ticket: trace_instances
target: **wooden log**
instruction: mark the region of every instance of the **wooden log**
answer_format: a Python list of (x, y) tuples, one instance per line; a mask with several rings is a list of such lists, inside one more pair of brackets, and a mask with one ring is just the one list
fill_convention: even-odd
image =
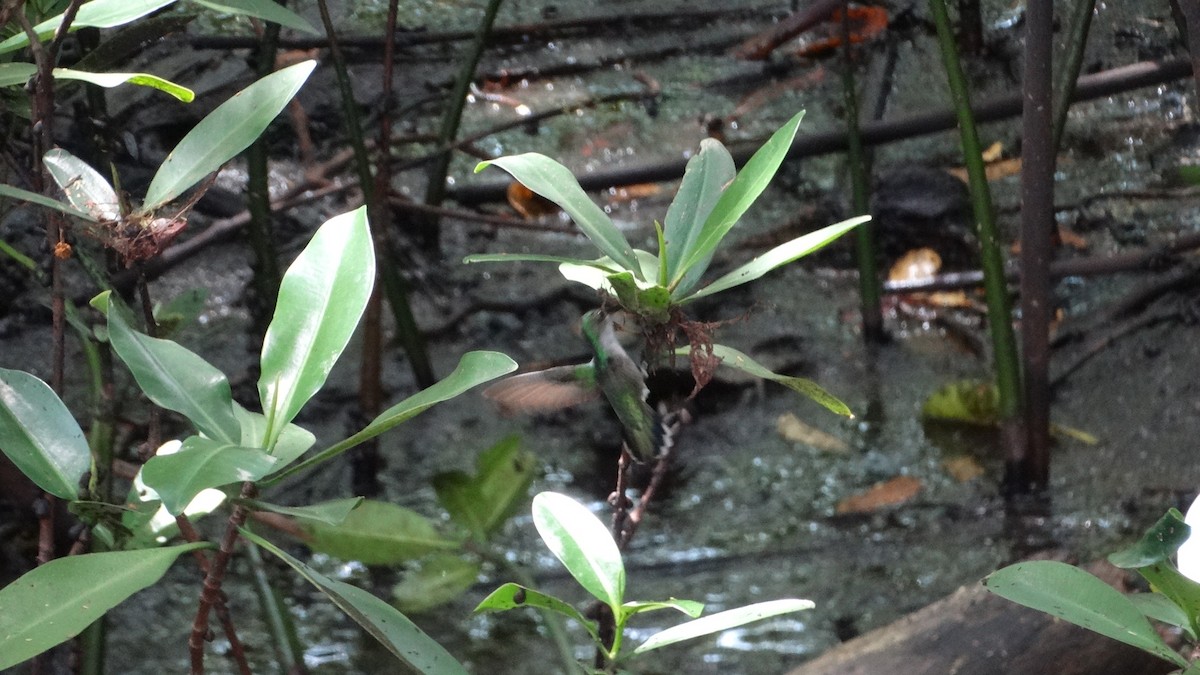
[[(1174, 666), (1142, 651), (989, 593), (981, 584), (972, 584), (891, 624), (848, 641), (790, 672), (789, 675), (875, 675), (881, 673), (902, 673), (906, 675), (1000, 675), (1053, 673), (1059, 675), (1159, 675), (1172, 671)], [(1104, 563), (1094, 563), (1085, 569), (1119, 587), (1121, 572)]]

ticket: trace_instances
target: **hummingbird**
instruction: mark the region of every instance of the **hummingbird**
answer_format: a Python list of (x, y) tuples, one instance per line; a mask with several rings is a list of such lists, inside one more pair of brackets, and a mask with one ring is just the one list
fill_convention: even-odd
[(484, 395), (493, 400), (506, 412), (534, 412), (560, 409), (598, 398), (602, 393), (622, 424), (625, 447), (636, 462), (653, 461), (672, 446), (674, 433), (678, 428), (678, 418), (674, 413), (663, 414), (653, 409), (646, 400), (649, 392), (645, 382), (646, 375), (616, 338), (615, 316), (593, 309), (582, 318), (582, 332), (593, 353), (593, 359), (586, 364), (560, 366), (510, 377), (486, 389)]

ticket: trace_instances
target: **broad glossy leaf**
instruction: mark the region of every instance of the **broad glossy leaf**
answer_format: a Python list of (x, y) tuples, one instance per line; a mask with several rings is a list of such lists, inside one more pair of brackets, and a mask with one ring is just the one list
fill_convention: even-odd
[(534, 497), (532, 510), (534, 523), (545, 544), (581, 586), (599, 600), (610, 606), (615, 615), (619, 615), (625, 588), (625, 571), (620, 552), (606, 526), (583, 505), (567, 496), (552, 492), (543, 492)]
[(506, 583), (498, 588), (481, 601), (474, 611), (478, 613), (488, 611), (504, 611), (515, 608), (530, 607), (556, 612), (579, 623), (591, 634), (594, 640), (598, 639), (596, 622), (586, 618), (573, 606), (557, 598), (514, 583)]
[(467, 671), (440, 645), (426, 634), (399, 611), (382, 600), (362, 589), (324, 576), (257, 535), (243, 529), (242, 535), (284, 561), (322, 592), (408, 667), (427, 675), (468, 675)]
[(0, 670), (14, 666), (75, 636), (110, 609), (138, 591), (157, 582), (179, 555), (209, 545), (204, 542), (149, 550), (95, 553), (58, 558), (36, 568), (0, 590)]
[(142, 211), (151, 211), (176, 198), (209, 174), (214, 172), (256, 140), (298, 91), (316, 65), (316, 61), (307, 61), (283, 69), (264, 77), (238, 93), (211, 112), (186, 135), (169, 154), (154, 176), (148, 189)]
[(184, 415), (201, 432), (211, 439), (237, 446), (241, 440), (241, 426), (234, 414), (230, 385), (224, 374), (199, 356), (173, 341), (154, 338), (133, 330), (129, 325), (121, 307), (111, 308), (111, 292), (105, 291), (92, 300), (92, 305), (108, 317), (108, 336), (114, 350), (130, 370), (141, 389), (154, 404)]
[[(175, 2), (175, 0), (92, 0), (81, 6), (70, 26), (71, 31), (86, 27), (108, 28), (123, 25)], [(29, 45), (29, 40), (26, 33), (20, 31), (0, 43), (0, 54), (15, 51)], [(34, 26), (34, 32), (43, 40), (52, 36), (62, 21), (63, 15), (59, 14)]]
[(1156, 655), (1181, 667), (1186, 667), (1189, 663), (1164, 643), (1162, 639), (1138, 609), (1127, 597), (1087, 572), (1057, 561), (1029, 561), (1009, 566), (993, 573), (984, 579), (984, 585), (989, 591), (1019, 604), (1041, 611)]
[(196, 3), (219, 12), (255, 17), (285, 27), (316, 35), (318, 31), (303, 17), (271, 0), (192, 0)]
[(672, 599), (667, 601), (634, 601), (624, 603), (623, 608), (628, 615), (665, 609), (672, 609), (680, 612), (692, 618), (697, 618), (703, 613), (704, 603), (688, 600)]
[(493, 446), (480, 456), (476, 475), (472, 476), (459, 471), (440, 474), (434, 477), (433, 484), (440, 502), (454, 521), (465, 527), (479, 541), (483, 541), (521, 506), (525, 499), (537, 465), (532, 453), (521, 450), (519, 438), (511, 437)]
[(419, 569), (406, 571), (403, 580), (394, 586), (392, 590), (393, 601), (400, 610), (407, 613), (418, 613), (430, 610), (453, 600), (468, 590), (477, 580), (481, 570), (481, 563), (454, 555), (436, 554), (422, 558)]
[(1200, 635), (1200, 584), (1186, 577), (1167, 559), (1154, 564), (1136, 569), (1151, 585), (1156, 590), (1182, 609), (1189, 616), (1192, 631)]
[(96, 220), (91, 214), (43, 195), (7, 185), (0, 185), (0, 197), (7, 197), (15, 200), (22, 201), (57, 210), (63, 213), (90, 221)]
[[(695, 247), (703, 225), (725, 189), (736, 176), (735, 165), (727, 149), (716, 139), (704, 139), (701, 143), (699, 152), (688, 161), (683, 179), (665, 217), (664, 230), (666, 244), (668, 280), (675, 278), (680, 264)], [(691, 290), (707, 268), (711, 257), (711, 253), (683, 272), (675, 293), (681, 296)]]
[(1116, 567), (1124, 569), (1136, 569), (1169, 560), (1189, 537), (1192, 529), (1184, 522), (1184, 516), (1176, 509), (1172, 508), (1151, 527), (1147, 530), (1138, 542), (1122, 550), (1108, 555), (1108, 561)]
[(90, 469), (91, 456), (89, 447), (81, 429), (65, 405), (47, 384), (29, 373), (15, 370), (0, 369), (0, 448), (19, 470), (43, 490), (63, 499), (74, 499), (78, 496), (79, 482), (84, 473)]
[(112, 88), (125, 84), (129, 84), (147, 87), (162, 91), (183, 102), (192, 102), (196, 96), (191, 89), (162, 78), (146, 73), (114, 72), (96, 73), (64, 68), (56, 68), (52, 71), (55, 78), (82, 81), (108, 88)]
[(491, 165), (496, 165), (508, 172), (519, 182), (534, 192), (556, 204), (569, 214), (580, 229), (597, 247), (604, 254), (626, 269), (641, 275), (631, 247), (624, 236), (602, 209), (589, 198), (568, 169), (552, 159), (537, 153), (528, 153), (482, 162), (476, 168), (476, 173)]
[(329, 501), (300, 507), (294, 507), (279, 505), (252, 499), (248, 500), (234, 500), (254, 510), (272, 512), (303, 520), (310, 520), (332, 526), (337, 526), (343, 523), (350, 513), (364, 501), (364, 496)]
[[(780, 375), (772, 372), (743, 353), (725, 345), (713, 344), (713, 354), (722, 359), (721, 365), (736, 368), (757, 377), (776, 382), (806, 396), (835, 413), (848, 417), (855, 417), (849, 407), (839, 399), (828, 392), (818, 384), (806, 378)], [(677, 354), (686, 355), (690, 348), (685, 347), (676, 350)]]
[(458, 551), (461, 547), (459, 542), (442, 536), (431, 520), (411, 510), (386, 502), (365, 499), (340, 525), (332, 526), (317, 522), (304, 522), (300, 526), (313, 537), (308, 543), (310, 548), (345, 560), (356, 560), (369, 565), (388, 565), (410, 560), (434, 551)]
[[(288, 423), (280, 434), (270, 454), (278, 459), (271, 472), (279, 472), (306, 452), (315, 442), (315, 436), (307, 430), (294, 424)], [(265, 448), (267, 429), (267, 420), (264, 415), (248, 411), (235, 402), (234, 413), (241, 427), (240, 446)]]
[(81, 159), (64, 150), (56, 148), (49, 151), (43, 157), (44, 164), (51, 175), (75, 208), (88, 214), (84, 219), (92, 221), (117, 219), (120, 215), (118, 205), (118, 196), (106, 178)]
[(518, 367), (512, 359), (498, 352), (476, 351), (465, 354), (454, 371), (444, 379), (413, 396), (400, 402), (382, 413), (362, 430), (349, 438), (322, 451), (313, 457), (272, 478), (270, 482), (275, 482), (319, 463), (326, 461), (363, 442), (379, 435), (423, 412), (436, 404), (453, 398), (478, 385), (513, 371)]
[(691, 295), (683, 295), (686, 291), (683, 284), (676, 288), (675, 297), (682, 303), (715, 294), (757, 279), (769, 272), (809, 254), (827, 245), (854, 227), (869, 220), (869, 215), (850, 219), (807, 234), (775, 247), (724, 275)]
[(271, 424), (266, 447), (273, 446), (283, 426), (291, 421), (303, 406), (322, 386), (353, 333), (364, 310), (375, 278), (375, 258), (365, 207), (334, 217), (321, 226), (285, 274), (280, 286), (277, 305), (264, 339), (259, 390), (264, 412)]
[[(1200, 582), (1200, 537), (1189, 536), (1187, 540), (1178, 547), (1177, 556), (1178, 569), (1181, 573), (1194, 581)], [(1186, 512), (1185, 521), (1193, 533), (1200, 529), (1200, 496), (1197, 496)]]
[(184, 440), (179, 451), (168, 454), (158, 454), (143, 465), (141, 475), (146, 485), (157, 492), (165, 508), (173, 515), (181, 514), (196, 495), (207, 488), (216, 488), (234, 483), (256, 481), (266, 475), (277, 460), (260, 449), (243, 447), (198, 436), (193, 436)]
[(633, 654), (640, 654), (683, 641), (723, 631), (757, 621), (789, 613), (810, 609), (815, 606), (812, 601), (801, 599), (781, 599), (758, 603), (721, 612), (681, 624), (654, 634), (634, 650)]
[(17, 87), (24, 86), (37, 72), (37, 66), (31, 63), (19, 62), (11, 62), (9, 63), (0, 63), (0, 87)]
[(683, 272), (711, 256), (721, 241), (768, 185), (789, 150), (804, 113), (800, 112), (779, 129), (751, 158), (734, 180), (724, 191), (702, 226), (694, 246), (680, 260), (670, 284), (675, 287), (680, 283)]

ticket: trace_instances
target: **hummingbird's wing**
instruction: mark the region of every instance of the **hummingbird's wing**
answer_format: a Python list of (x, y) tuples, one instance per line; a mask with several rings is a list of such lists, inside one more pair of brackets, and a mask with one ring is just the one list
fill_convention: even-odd
[(544, 412), (561, 409), (596, 399), (602, 394), (595, 381), (595, 370), (592, 363), (572, 366), (561, 366), (512, 376), (500, 381), (484, 390), (484, 396), (494, 401), (505, 414)]

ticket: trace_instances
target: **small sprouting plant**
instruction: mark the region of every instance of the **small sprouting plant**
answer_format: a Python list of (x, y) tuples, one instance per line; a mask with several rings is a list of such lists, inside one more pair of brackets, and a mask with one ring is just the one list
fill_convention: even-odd
[[(815, 604), (805, 599), (782, 599), (758, 603), (703, 616), (704, 604), (695, 601), (676, 599), (657, 601), (630, 601), (625, 598), (626, 574), (620, 551), (603, 523), (582, 504), (562, 494), (544, 491), (533, 498), (532, 510), (534, 523), (544, 543), (578, 583), (613, 616), (615, 629), (610, 645), (601, 637), (598, 621), (589, 618), (566, 601), (519, 584), (509, 583), (498, 588), (479, 604), (475, 611), (502, 611), (522, 607), (531, 607), (556, 613), (575, 621), (586, 630), (606, 664), (603, 669), (584, 667), (585, 672), (596, 674), (615, 673), (635, 657), (660, 648), (783, 614), (811, 609)], [(630, 650), (625, 643), (624, 633), (629, 621), (640, 614), (661, 610), (676, 610), (691, 619), (652, 635)]]
[[(1150, 528), (1136, 544), (1110, 555), (1107, 560), (1118, 568), (1135, 570), (1150, 584), (1151, 592), (1125, 595), (1086, 571), (1061, 562), (1045, 560), (1016, 563), (992, 573), (982, 581), (989, 591), (1017, 603), (1043, 612), (1145, 651), (1183, 669), (1184, 675), (1198, 675), (1200, 669), (1200, 601), (1200, 540), (1192, 536), (1193, 525), (1200, 521), (1200, 498), (1189, 509), (1186, 517), (1173, 507)], [(1185, 657), (1165, 642), (1150, 620), (1178, 628), (1192, 648), (1189, 657)], [(1177, 555), (1178, 566), (1171, 561)]]

